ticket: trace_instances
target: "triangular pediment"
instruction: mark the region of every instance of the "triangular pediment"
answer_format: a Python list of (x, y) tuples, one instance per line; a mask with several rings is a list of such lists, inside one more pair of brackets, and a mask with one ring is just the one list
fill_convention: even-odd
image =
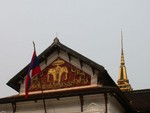
[(62, 88), (66, 88), (82, 86), (91, 85), (91, 75), (88, 74), (82, 70), (77, 67), (76, 67), (63, 59), (58, 57), (51, 63), (46, 67), (45, 68), (40, 75), (41, 76), (37, 76), (32, 79), (31, 84), (29, 91), (31, 92), (36, 91), (41, 91), (41, 87), (44, 91), (47, 90), (58, 89)]
[[(116, 85), (107, 72), (104, 68), (104, 67), (96, 63), (82, 55), (75, 51), (60, 43), (58, 39), (56, 38), (52, 44), (38, 56), (39, 63), (42, 70), (41, 80), (43, 89), (46, 90), (74, 87), (80, 86), (93, 85), (110, 86), (115, 86), (116, 88)], [(25, 67), (17, 74), (11, 79), (8, 81), (7, 85), (8, 85), (17, 91), (24, 94), (25, 90), (24, 82), (28, 71), (28, 68), (29, 64)], [(39, 78), (35, 78), (31, 81), (33, 82), (30, 89), (31, 92), (40, 90)], [(56, 71), (58, 67), (59, 66), (59, 67), (63, 73), (59, 73), (56, 77)], [(62, 61), (62, 65), (61, 62), (59, 65), (55, 62), (59, 61), (57, 62)], [(78, 72), (78, 77), (77, 75)]]

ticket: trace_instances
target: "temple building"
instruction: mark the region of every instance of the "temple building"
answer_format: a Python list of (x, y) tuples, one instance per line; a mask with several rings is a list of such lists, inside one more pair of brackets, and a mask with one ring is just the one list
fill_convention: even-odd
[[(128, 80), (124, 63), (123, 46), (122, 47), (122, 51), (120, 71), (120, 76), (116, 84), (103, 66), (98, 64), (95, 62), (75, 51), (60, 42), (58, 38), (56, 37), (51, 45), (38, 56), (38, 60), (41, 68), (41, 72), (39, 75), (32, 78), (30, 87), (29, 88), (29, 94), (28, 98), (25, 98), (25, 79), (28, 73), (29, 63), (19, 72), (12, 78), (8, 81), (7, 85), (9, 86), (18, 92), (18, 94), (14, 95), (8, 97), (0, 98), (0, 113), (150, 113), (150, 107), (149, 109), (150, 101), (150, 90), (143, 90), (133, 91), (128, 81)], [(144, 105), (141, 103), (145, 101)], [(144, 98), (147, 97), (147, 100)]]

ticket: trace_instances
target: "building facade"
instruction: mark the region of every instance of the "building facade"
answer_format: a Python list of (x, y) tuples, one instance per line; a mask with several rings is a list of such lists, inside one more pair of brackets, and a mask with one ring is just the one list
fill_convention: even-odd
[(38, 56), (38, 58), (42, 72), (39, 75), (32, 78), (30, 87), (29, 91), (29, 95), (27, 99), (25, 97), (25, 78), (28, 72), (29, 64), (25, 67), (12, 78), (8, 81), (7, 85), (9, 86), (18, 92), (18, 94), (9, 97), (1, 98), (0, 101), (0, 113), (137, 113), (137, 111), (132, 107), (130, 103), (131, 99), (126, 97), (127, 95), (124, 94), (115, 83), (107, 72), (105, 68), (73, 50), (59, 42), (58, 38), (55, 38), (53, 43), (45, 50)]

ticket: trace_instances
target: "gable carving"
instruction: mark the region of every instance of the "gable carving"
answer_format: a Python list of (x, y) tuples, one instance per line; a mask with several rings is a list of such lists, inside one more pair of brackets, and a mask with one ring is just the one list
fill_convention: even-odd
[[(49, 90), (54, 89), (65, 88), (81, 86), (90, 85), (91, 83), (91, 76), (80, 69), (76, 67), (62, 59), (60, 58), (58, 58), (54, 61), (44, 69), (43, 68), (42, 73), (39, 78), (37, 75), (36, 77), (32, 79), (31, 84), (29, 91), (31, 92), (36, 91), (40, 91), (41, 89), (41, 85), (43, 90)], [(40, 83), (41, 81), (41, 84)]]

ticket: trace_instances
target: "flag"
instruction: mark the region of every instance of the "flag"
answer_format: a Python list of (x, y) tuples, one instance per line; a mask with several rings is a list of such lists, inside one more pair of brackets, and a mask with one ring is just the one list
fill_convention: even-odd
[(41, 68), (40, 68), (38, 60), (36, 55), (35, 44), (34, 46), (34, 50), (33, 55), (31, 60), (31, 64), (30, 62), (29, 67), (25, 82), (25, 98), (29, 97), (28, 96), (28, 92), (30, 87), (31, 81), (32, 78), (37, 75), (41, 72)]

